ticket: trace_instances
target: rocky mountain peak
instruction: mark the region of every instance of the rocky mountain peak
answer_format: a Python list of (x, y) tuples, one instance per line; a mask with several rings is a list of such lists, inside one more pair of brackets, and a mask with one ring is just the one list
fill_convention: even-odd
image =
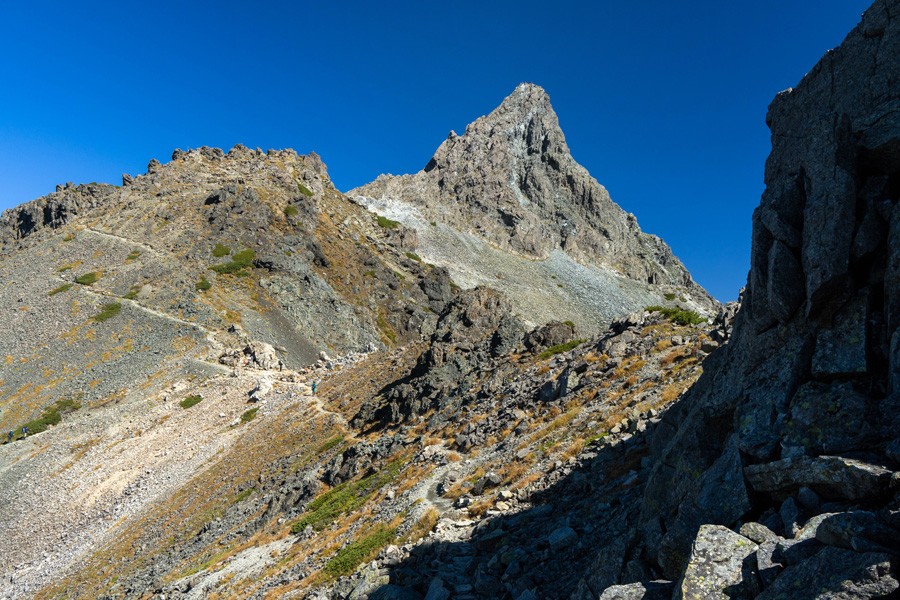
[[(690, 274), (660, 238), (642, 232), (634, 216), (614, 203), (605, 189), (572, 157), (546, 91), (538, 85), (522, 83), (495, 110), (469, 124), (462, 136), (451, 131), (422, 171), (414, 175), (397, 176), (383, 175), (373, 182), (349, 192), (372, 210), (417, 229), (426, 255), (438, 224), (477, 238), (499, 250), (525, 259), (543, 261), (559, 256), (648, 287), (649, 293), (659, 298), (663, 292), (655, 286), (668, 286), (664, 292), (695, 301), (693, 308), (709, 309), (716, 303), (692, 280)], [(436, 265), (448, 240), (434, 240)], [(642, 306), (634, 305), (605, 316), (607, 321)], [(464, 278), (465, 267), (454, 272), (453, 264), (446, 263), (455, 277)]]

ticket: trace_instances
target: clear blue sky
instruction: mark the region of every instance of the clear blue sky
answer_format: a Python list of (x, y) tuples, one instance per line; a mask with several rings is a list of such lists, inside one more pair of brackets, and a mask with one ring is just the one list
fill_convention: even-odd
[(699, 282), (722, 301), (735, 299), (749, 268), (750, 218), (762, 192), (769, 135), (764, 119), (768, 103), (778, 91), (795, 85), (825, 51), (839, 44), (869, 4), (869, 0), (763, 0), (740, 2), (489, 1), (413, 2), (57, 2), (3, 2), (0, 14), (0, 210), (48, 193), (62, 181), (120, 183), (120, 173), (142, 174), (151, 158), (168, 161), (174, 148), (245, 145), (320, 153), (338, 189), (346, 191), (385, 172), (406, 173), (421, 169), (451, 128), (461, 132), (467, 123), (492, 110), (522, 81), (536, 82), (548, 91), (573, 154), (627, 211), (635, 213), (644, 231), (663, 236)]

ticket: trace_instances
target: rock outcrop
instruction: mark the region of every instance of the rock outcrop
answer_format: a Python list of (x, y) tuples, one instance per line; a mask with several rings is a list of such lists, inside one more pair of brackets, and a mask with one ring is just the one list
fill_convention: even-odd
[[(767, 121), (771, 129), (773, 149), (766, 166), (766, 190), (753, 218), (752, 267), (731, 342), (705, 366), (705, 373), (681, 404), (663, 416), (665, 424), (652, 442), (656, 462), (643, 499), (644, 558), (666, 578), (675, 580), (699, 569), (691, 551), (711, 525), (737, 529), (741, 522), (758, 519), (782, 537), (774, 556), (764, 542), (755, 553), (765, 589), (759, 597), (817, 597), (820, 589), (866, 599), (895, 591), (898, 585), (898, 502), (890, 480), (900, 465), (892, 454), (900, 429), (900, 274), (900, 60), (900, 1), (878, 0), (840, 47), (828, 53), (796, 88), (780, 93), (770, 106)], [(828, 531), (803, 540), (804, 523), (815, 523), (821, 513), (833, 513)], [(865, 519), (845, 516), (860, 508), (869, 510)]]

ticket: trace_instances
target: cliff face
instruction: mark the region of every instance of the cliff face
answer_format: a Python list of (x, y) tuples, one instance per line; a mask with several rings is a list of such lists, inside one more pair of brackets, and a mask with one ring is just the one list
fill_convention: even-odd
[[(890, 531), (898, 539), (897, 503), (889, 472), (900, 466), (900, 232), (900, 1), (878, 0), (840, 47), (828, 53), (798, 85), (777, 95), (766, 117), (772, 133), (772, 152), (766, 164), (766, 190), (753, 218), (752, 267), (731, 344), (708, 360), (703, 377), (677, 409), (664, 416), (668, 425), (652, 442), (657, 462), (643, 500), (645, 554), (671, 578), (681, 577), (686, 563), (694, 564), (705, 530), (694, 540), (702, 523), (736, 528), (745, 521), (763, 521), (789, 545), (798, 543), (797, 528), (819, 513), (836, 513), (846, 527), (841, 536), (806, 531), (808, 554), (778, 561), (768, 575), (773, 577), (789, 564), (805, 565), (766, 582), (765, 598), (800, 580), (800, 570), (808, 574), (834, 560), (827, 545), (853, 549), (846, 561), (878, 565), (881, 581), (896, 589), (897, 563), (885, 555), (884, 540), (871, 532)], [(684, 574), (682, 594), (693, 585)]]

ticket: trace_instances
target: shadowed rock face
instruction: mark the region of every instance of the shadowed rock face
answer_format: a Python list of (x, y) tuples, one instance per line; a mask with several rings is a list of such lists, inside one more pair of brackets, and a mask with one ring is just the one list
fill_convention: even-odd
[[(767, 121), (772, 133), (772, 152), (766, 164), (766, 190), (753, 218), (752, 267), (732, 341), (676, 410), (665, 415), (671, 427), (652, 442), (660, 461), (652, 472), (643, 501), (646, 556), (670, 578), (679, 578), (691, 554), (691, 542), (702, 523), (733, 527), (741, 520), (767, 519), (789, 539), (803, 520), (825, 510), (805, 507), (798, 522), (797, 510), (811, 490), (828, 501), (830, 512), (847, 511), (855, 502), (873, 509), (898, 509), (889, 489), (890, 471), (900, 468), (893, 453), (900, 424), (900, 333), (900, 77), (900, 1), (878, 0), (839, 48), (829, 52), (795, 88), (780, 93), (770, 106)], [(775, 580), (773, 591), (803, 579), (799, 574), (819, 572), (832, 555), (823, 551)], [(858, 531), (855, 551), (879, 550)], [(866, 565), (884, 561), (881, 555), (858, 555)]]
[(533, 258), (546, 259), (554, 249), (561, 249), (576, 259), (614, 269), (632, 279), (647, 283), (683, 286), (702, 298), (708, 298), (705, 292), (691, 281), (690, 275), (661, 239), (641, 232), (635, 217), (613, 203), (605, 188), (572, 158), (547, 93), (539, 86), (522, 83), (496, 110), (470, 124), (462, 136), (451, 132), (422, 171), (414, 175), (394, 176), (382, 175), (374, 182), (348, 193), (362, 196), (398, 198), (413, 205), (422, 213), (458, 229), (484, 237), (499, 248)]

